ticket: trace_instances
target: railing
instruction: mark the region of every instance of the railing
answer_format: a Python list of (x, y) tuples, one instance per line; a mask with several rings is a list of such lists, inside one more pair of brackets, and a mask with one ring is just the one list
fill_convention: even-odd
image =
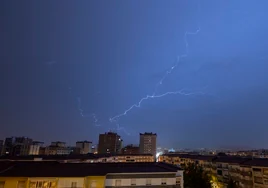
[(240, 174), (243, 176), (247, 176), (252, 177), (252, 172), (250, 171), (240, 171)]
[(241, 171), (239, 169), (231, 168), (230, 167), (229, 172), (234, 173), (240, 173)]
[(252, 186), (253, 185), (253, 181), (251, 180), (247, 180), (241, 179), (240, 181), (243, 185), (247, 185)]
[(253, 174), (256, 176), (262, 176), (262, 172), (257, 171), (253, 171)]

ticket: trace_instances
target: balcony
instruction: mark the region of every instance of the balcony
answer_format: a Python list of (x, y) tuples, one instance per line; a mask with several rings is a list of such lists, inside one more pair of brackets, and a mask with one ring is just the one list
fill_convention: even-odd
[(250, 180), (241, 179), (240, 181), (242, 185), (243, 183), (244, 187), (248, 187), (253, 186), (253, 182), (254, 181)]
[(219, 165), (218, 163), (217, 168), (222, 168), (222, 165)]
[(230, 168), (229, 171), (231, 173), (235, 173), (240, 174), (242, 172), (238, 169), (234, 168)]
[(253, 171), (253, 175), (256, 176), (262, 176), (263, 175), (261, 171), (260, 172), (258, 171)]
[(250, 171), (240, 171), (240, 173), (243, 177), (244, 176), (252, 177), (252, 172)]
[(213, 171), (214, 170), (217, 170), (217, 167), (216, 166), (212, 166)]
[(230, 178), (236, 182), (240, 182), (241, 180), (242, 179), (238, 176), (231, 176), (232, 177)]
[(222, 165), (222, 167), (221, 168), (225, 170), (229, 170), (228, 165)]

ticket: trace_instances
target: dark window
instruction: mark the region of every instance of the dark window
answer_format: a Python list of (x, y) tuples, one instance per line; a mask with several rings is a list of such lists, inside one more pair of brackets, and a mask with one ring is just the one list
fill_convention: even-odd
[(259, 168), (253, 168), (253, 171), (257, 172), (261, 172), (261, 169)]
[(217, 174), (220, 175), (222, 175), (222, 170), (217, 170)]

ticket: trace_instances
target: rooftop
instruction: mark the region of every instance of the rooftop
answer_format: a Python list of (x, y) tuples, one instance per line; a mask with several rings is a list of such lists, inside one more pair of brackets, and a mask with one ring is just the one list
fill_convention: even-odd
[(169, 172), (174, 173), (181, 169), (172, 165), (167, 164), (163, 163), (106, 163), (69, 163), (47, 162), (0, 162), (0, 171), (2, 177), (74, 177), (97, 176), (104, 176), (109, 173), (150, 173)]
[(184, 158), (191, 159), (200, 160), (211, 161), (217, 156), (207, 155), (197, 155), (185, 154), (169, 153), (167, 154), (163, 154), (163, 156), (170, 156)]
[(98, 154), (88, 153), (90, 154), (85, 154), (73, 155), (75, 154), (67, 155), (37, 155), (19, 156), (0, 156), (0, 161), (17, 161), (15, 160), (21, 161), (19, 160), (30, 161), (35, 159), (50, 160), (56, 160), (54, 161), (61, 160), (86, 160), (95, 159), (112, 157), (121, 156), (154, 156), (150, 154), (118, 154), (114, 155), (110, 154)]
[(251, 158), (238, 157), (234, 156), (224, 156), (220, 157), (216, 157), (213, 161), (214, 162), (218, 162), (232, 164), (241, 164), (247, 161), (251, 160)]
[(164, 154), (161, 156), (178, 157), (187, 159), (200, 160), (209, 161), (221, 163), (236, 164), (248, 166), (259, 166), (268, 167), (268, 159), (254, 158), (245, 157), (231, 156), (219, 156), (201, 155), (193, 155), (185, 154), (167, 153), (169, 154)]
[(140, 135), (155, 135), (156, 136), (158, 134), (150, 132), (146, 132), (144, 133), (140, 133)]
[(243, 163), (243, 165), (248, 166), (257, 166), (268, 167), (268, 159), (265, 159), (255, 158), (250, 160), (249, 160)]
[(78, 141), (75, 143), (93, 143), (90, 141), (85, 141), (87, 140), (83, 141)]

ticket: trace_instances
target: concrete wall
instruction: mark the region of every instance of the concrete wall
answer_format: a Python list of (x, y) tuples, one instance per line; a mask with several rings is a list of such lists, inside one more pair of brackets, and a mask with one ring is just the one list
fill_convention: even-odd
[[(0, 176), (0, 188), (2, 188), (1, 186), (5, 185), (4, 186), (3, 188), (17, 188), (19, 183), (20, 181), (20, 183), (24, 182), (25, 187), (27, 186), (27, 182), (28, 178), (19, 178), (21, 177), (15, 178), (1, 178)], [(21, 188), (23, 188), (22, 186)]]
[(84, 178), (59, 178), (58, 182), (58, 186), (56, 187), (61, 188), (71, 188), (72, 186), (73, 181), (75, 184), (76, 182), (76, 187), (79, 188), (83, 188), (84, 186)]
[[(131, 183), (135, 181), (137, 187), (138, 186), (142, 186), (146, 185), (147, 181), (147, 180), (151, 180), (151, 185), (162, 185), (162, 178), (138, 178), (140, 179), (106, 179), (105, 184), (105, 186), (116, 186), (116, 180), (121, 180), (121, 186), (131, 186)], [(166, 182), (166, 185), (175, 185), (176, 183), (176, 179), (175, 177), (173, 178), (163, 178)]]
[(180, 184), (181, 188), (184, 188), (184, 181), (183, 170), (179, 170), (178, 172), (177, 170), (176, 177), (179, 178), (180, 178), (180, 182), (182, 182)]

